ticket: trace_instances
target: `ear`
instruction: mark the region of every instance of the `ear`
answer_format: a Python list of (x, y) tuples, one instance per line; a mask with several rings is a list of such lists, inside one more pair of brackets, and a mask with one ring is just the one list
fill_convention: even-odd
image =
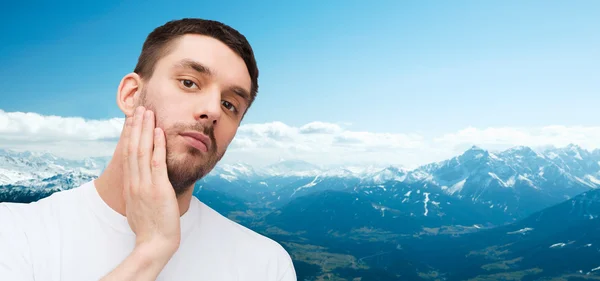
[(139, 103), (141, 84), (142, 81), (139, 75), (135, 73), (130, 73), (123, 77), (119, 85), (117, 95), (117, 105), (126, 116), (132, 116), (134, 112), (136, 107)]

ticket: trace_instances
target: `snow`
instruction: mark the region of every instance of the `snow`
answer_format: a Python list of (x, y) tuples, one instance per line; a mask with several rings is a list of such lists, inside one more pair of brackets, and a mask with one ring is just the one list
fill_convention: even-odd
[(495, 173), (489, 172), (488, 171), (488, 175), (489, 175), (494, 179), (495, 179), (500, 182), (501, 185), (506, 187), (506, 185), (503, 180), (500, 179)]
[(59, 158), (53, 155), (45, 153), (19, 152), (10, 150), (0, 149), (0, 185), (13, 184), (19, 184), (25, 182), (34, 182), (60, 175), (74, 172), (89, 175), (98, 175), (105, 166), (107, 159), (99, 158), (87, 158), (80, 160), (71, 160)]
[(600, 180), (597, 178), (591, 175), (586, 175), (585, 178), (591, 182), (595, 184), (600, 185)]
[[(290, 197), (292, 197), (299, 191), (303, 189), (309, 188), (318, 184), (317, 179), (318, 181), (319, 177), (318, 174), (311, 182), (297, 188), (294, 191)], [(369, 193), (366, 194), (370, 194), (370, 191)]]
[(518, 179), (527, 183), (527, 184), (535, 189), (540, 189), (540, 188), (536, 186), (532, 180), (523, 175), (520, 175), (519, 174)]
[(409, 191), (403, 195), (406, 197), (409, 197), (412, 192), (413, 191)]
[(596, 187), (592, 184), (576, 176), (574, 176), (575, 180), (591, 188), (592, 188)]
[(303, 189), (301, 188), (306, 188), (314, 186), (318, 183), (317, 181), (319, 178), (319, 176), (316, 176), (311, 182), (297, 189), (298, 190)]
[(533, 230), (533, 228), (531, 228), (527, 227), (516, 231), (511, 232), (507, 232), (507, 234), (523, 234), (525, 233)]
[(237, 178), (235, 175), (221, 174), (219, 176), (224, 179), (230, 182), (232, 182), (238, 179)]
[(464, 179), (456, 183), (449, 188), (447, 192), (452, 195), (453, 194), (457, 192), (460, 192), (464, 186), (465, 182), (466, 182), (467, 178)]
[(598, 270), (600, 270), (600, 266), (597, 267), (591, 270), (592, 272)]
[(360, 176), (359, 174), (345, 168), (335, 168), (337, 169), (328, 170), (321, 173), (322, 176), (331, 177), (351, 178), (359, 178)]
[(381, 184), (390, 181), (394, 181), (401, 182), (405, 180), (407, 175), (407, 171), (405, 169), (393, 167), (388, 167), (376, 173), (372, 176), (372, 181), (377, 184)]
[(511, 176), (505, 183), (507, 187), (513, 187), (516, 181), (515, 178), (515, 176)]
[(242, 175), (249, 176), (253, 174), (253, 172), (250, 166), (245, 164), (239, 163), (238, 164), (228, 165), (222, 165), (222, 170), (232, 175)]
[(14, 183), (20, 181), (32, 179), (37, 178), (34, 174), (21, 171), (17, 170), (10, 170), (2, 168), (0, 168), (0, 185), (2, 185)]
[(561, 248), (565, 246), (567, 244), (563, 243), (557, 243), (552, 245), (551, 244), (550, 248), (555, 248), (559, 247)]
[(570, 146), (570, 150), (575, 154), (574, 157), (574, 158), (579, 160), (583, 160), (583, 159), (580, 153), (579, 148), (580, 147), (574, 146)]
[(430, 199), (429, 198), (429, 194), (431, 193), (425, 192), (423, 193), (425, 197), (424, 202), (424, 210), (425, 208), (424, 216), (427, 216), (428, 214), (428, 207), (427, 205)]
[(381, 211), (382, 213), (382, 217), (385, 217), (385, 210), (387, 209), (386, 207), (374, 204), (372, 204), (372, 207), (376, 209)]

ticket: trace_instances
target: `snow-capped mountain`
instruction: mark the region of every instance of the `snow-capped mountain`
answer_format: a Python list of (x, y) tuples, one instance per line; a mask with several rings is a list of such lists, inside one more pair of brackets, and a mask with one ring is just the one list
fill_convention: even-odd
[(362, 184), (383, 184), (387, 182), (397, 181), (402, 182), (406, 180), (409, 170), (399, 167), (389, 166), (381, 170), (373, 172), (362, 176), (363, 179)]
[[(495, 153), (474, 146), (462, 154), (447, 160), (422, 166), (410, 171), (396, 171), (388, 169), (385, 173), (394, 175), (392, 180), (409, 184), (400, 190), (391, 192), (389, 196), (398, 196), (397, 192), (405, 193), (419, 189), (429, 194), (430, 198), (439, 197), (443, 194), (486, 206), (491, 209), (498, 209), (513, 218), (518, 218), (570, 198), (585, 191), (600, 186), (597, 179), (600, 169), (598, 162), (599, 158), (593, 154), (576, 146), (572, 145), (565, 148), (549, 150), (539, 154), (528, 147), (518, 147)], [(390, 190), (394, 183), (378, 183)], [(374, 179), (380, 179), (379, 174), (373, 174)], [(419, 196), (416, 200), (423, 201)]]
[[(585, 191), (599, 187), (597, 179), (600, 172), (598, 152), (589, 152), (574, 145), (561, 148), (549, 149), (539, 153), (528, 147), (521, 146), (498, 152), (491, 152), (474, 146), (462, 154), (447, 160), (422, 166), (412, 170), (390, 166), (368, 173), (356, 173), (349, 169), (339, 168), (347, 173), (343, 177), (341, 173), (329, 174), (329, 170), (312, 169), (313, 173), (296, 176), (294, 180), (278, 187), (276, 192), (262, 195), (263, 200), (274, 206), (282, 206), (298, 197), (326, 190), (340, 190), (368, 194), (380, 207), (389, 210), (399, 210), (412, 216), (431, 217), (445, 217), (444, 221), (460, 221), (471, 224), (476, 217), (488, 219), (478, 222), (496, 224), (510, 222), (552, 205), (559, 203)], [(262, 181), (267, 182), (271, 179), (267, 176)], [(465, 213), (466, 207), (472, 213)]]
[[(528, 147), (521, 146), (498, 152), (492, 152), (474, 146), (458, 156), (446, 160), (421, 166), (411, 170), (397, 166), (379, 167), (368, 166), (362, 167), (343, 166), (330, 168), (320, 167), (301, 160), (283, 160), (266, 167), (253, 167), (246, 163), (218, 164), (208, 176), (198, 182), (198, 187), (226, 193), (262, 206), (281, 207), (299, 197), (327, 190), (365, 193), (381, 208), (398, 210), (413, 216), (431, 217), (440, 216), (452, 220), (451, 214), (464, 217), (464, 206), (475, 206), (472, 211), (489, 218), (495, 223), (509, 222), (570, 198), (582, 192), (600, 186), (600, 150), (590, 152), (574, 145), (561, 148), (553, 148), (538, 152)], [(42, 186), (45, 179), (66, 174), (83, 177), (98, 175), (109, 159), (96, 158), (79, 161), (66, 160), (52, 155), (0, 150), (0, 185)]]
[(78, 171), (66, 171), (68, 172), (56, 174), (47, 178), (41, 179), (28, 179), (9, 184), (0, 185), (0, 202), (20, 202), (27, 203), (35, 201), (50, 195), (55, 192), (69, 189), (77, 187), (88, 181), (90, 181), (97, 177), (97, 176), (91, 173)]
[(110, 158), (88, 158), (81, 160), (71, 160), (58, 157), (48, 153), (22, 152), (0, 149), (0, 185), (28, 183), (26, 184), (36, 185), (36, 181), (41, 181), (54, 176), (71, 172), (76, 172), (86, 175), (98, 175), (104, 168)]
[(224, 164), (218, 165), (209, 173), (208, 177), (219, 177), (230, 182), (234, 181), (243, 180), (251, 180), (256, 178), (259, 174), (254, 169), (251, 165), (244, 163), (237, 163), (235, 164)]

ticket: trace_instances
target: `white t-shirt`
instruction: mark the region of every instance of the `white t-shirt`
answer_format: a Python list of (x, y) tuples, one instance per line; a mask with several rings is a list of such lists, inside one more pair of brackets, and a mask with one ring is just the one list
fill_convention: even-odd
[[(74, 189), (62, 191), (30, 204), (0, 203), (0, 279), (14, 281), (86, 281), (99, 280), (119, 265), (133, 251), (135, 236), (128, 224), (127, 219), (105, 204), (97, 192), (94, 183), (90, 181)], [(189, 210), (181, 217), (181, 245), (156, 280), (173, 281), (186, 280), (289, 281), (297, 278), (290, 256), (280, 244), (245, 227), (223, 216), (193, 197)]]

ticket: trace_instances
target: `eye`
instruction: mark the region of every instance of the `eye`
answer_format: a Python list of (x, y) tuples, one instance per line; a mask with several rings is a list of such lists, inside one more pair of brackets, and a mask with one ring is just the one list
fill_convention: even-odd
[(229, 110), (233, 111), (231, 112), (236, 112), (237, 110), (235, 106), (231, 103), (227, 101), (223, 100), (222, 102), (223, 106)]
[(184, 87), (189, 88), (193, 88), (195, 84), (196, 87), (199, 87), (194, 82), (188, 79), (184, 79), (180, 80), (180, 81)]

